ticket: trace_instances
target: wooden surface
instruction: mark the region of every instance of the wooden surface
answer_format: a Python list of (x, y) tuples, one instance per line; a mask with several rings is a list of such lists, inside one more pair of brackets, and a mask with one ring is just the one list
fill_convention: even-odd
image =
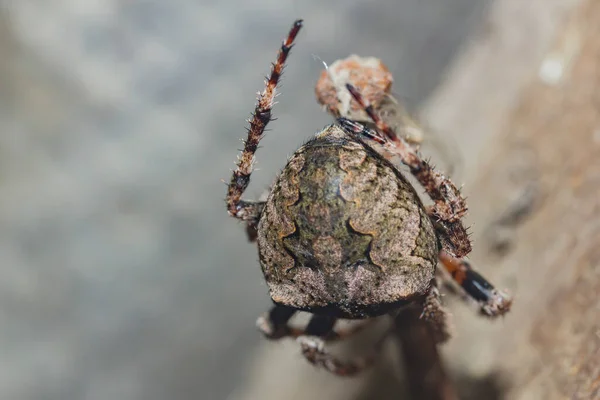
[[(513, 315), (504, 323), (514, 334), (495, 335), (492, 358), (498, 358), (511, 378), (511, 398), (527, 399), (542, 398), (562, 398), (583, 399), (600, 398), (600, 229), (600, 1), (590, 0), (583, 3), (570, 17), (540, 69), (540, 79), (526, 86), (514, 111), (509, 117), (503, 134), (492, 146), (493, 156), (482, 170), (473, 188), (472, 202), (492, 204), (505, 194), (506, 171), (513, 169), (517, 180), (521, 182), (523, 194), (530, 197), (532, 203), (530, 216), (511, 232), (512, 242), (507, 252), (495, 264), (499, 275), (509, 277), (515, 284), (517, 298)], [(478, 255), (494, 247), (492, 236), (480, 242)], [(551, 79), (551, 65), (563, 65), (562, 78)], [(493, 263), (493, 251), (476, 259)], [(482, 220), (494, 220), (490, 212)]]
[[(477, 240), (472, 258), (493, 280), (509, 287), (516, 295), (513, 311), (499, 326), (476, 322), (460, 310), (455, 316), (458, 335), (444, 353), (455, 369), (465, 371), (469, 376), (495, 375), (503, 388), (503, 397), (518, 399), (600, 399), (600, 304), (597, 294), (600, 289), (600, 66), (600, 1), (589, 0), (579, 4), (569, 12), (554, 38), (553, 44), (529, 79), (523, 81), (512, 103), (498, 103), (498, 109), (509, 110), (498, 116), (497, 131), (477, 155), (480, 161), (468, 191)], [(492, 108), (493, 101), (483, 100), (483, 105)], [(510, 59), (505, 61), (508, 69), (512, 63)]]

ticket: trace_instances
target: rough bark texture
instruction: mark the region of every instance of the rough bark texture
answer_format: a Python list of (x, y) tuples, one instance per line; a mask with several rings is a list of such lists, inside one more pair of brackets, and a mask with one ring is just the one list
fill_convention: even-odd
[[(541, 77), (548, 81), (548, 69), (556, 62), (564, 68), (563, 76), (550, 84), (539, 81), (527, 86), (515, 111), (509, 118), (502, 138), (494, 147), (494, 155), (473, 188), (474, 200), (479, 204), (491, 203), (502, 197), (505, 189), (494, 183), (506, 181), (506, 172), (520, 165), (514, 172), (523, 183), (521, 196), (529, 197), (531, 217), (517, 228), (511, 231), (506, 255), (495, 264), (503, 269), (500, 273), (516, 283), (517, 301), (514, 315), (505, 323), (515, 334), (498, 336), (494, 353), (513, 374), (512, 398), (562, 398), (587, 399), (600, 397), (600, 299), (597, 295), (600, 291), (600, 141), (600, 1), (589, 0), (579, 7), (560, 34), (553, 50), (544, 61), (540, 70)], [(480, 241), (480, 249), (497, 249), (497, 241), (493, 234)], [(495, 223), (489, 229), (506, 229)], [(489, 254), (484, 260), (492, 260)]]
[[(466, 369), (469, 375), (501, 372), (505, 397), (515, 399), (564, 398), (583, 399), (600, 398), (600, 301), (597, 294), (600, 289), (600, 217), (600, 7), (600, 1), (588, 0), (576, 6), (558, 31), (553, 46), (541, 63), (537, 75), (524, 84), (513, 110), (506, 115), (499, 131), (479, 155), (481, 161), (474, 183), (469, 186), (469, 198), (478, 236), (473, 259), (488, 273), (496, 281), (508, 285), (516, 294), (514, 310), (504, 323), (487, 326), (469, 322), (470, 317), (457, 314), (458, 337), (446, 351), (446, 355), (455, 367)], [(509, 69), (512, 60), (505, 62)]]

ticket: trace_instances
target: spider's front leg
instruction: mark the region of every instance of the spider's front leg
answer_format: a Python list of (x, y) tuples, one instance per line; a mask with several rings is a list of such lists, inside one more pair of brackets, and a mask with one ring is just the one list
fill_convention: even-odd
[(481, 314), (490, 317), (497, 317), (505, 314), (509, 311), (512, 304), (512, 297), (508, 294), (496, 288), (487, 280), (483, 276), (473, 269), (468, 261), (454, 257), (442, 250), (439, 255), (439, 259), (454, 281), (460, 286), (467, 296), (476, 301), (480, 308)]
[(339, 121), (342, 126), (354, 132), (368, 137), (380, 143), (384, 148), (386, 152), (399, 157), (403, 164), (409, 167), (410, 171), (423, 187), (429, 196), (434, 202), (432, 209), (432, 219), (439, 231), (443, 231), (440, 239), (444, 249), (457, 257), (463, 257), (471, 251), (471, 244), (466, 230), (462, 223), (461, 218), (466, 214), (467, 208), (466, 203), (457, 187), (446, 177), (438, 172), (426, 161), (421, 158), (416, 150), (411, 146), (377, 115), (372, 106), (352, 85), (346, 84), (347, 88), (356, 102), (360, 105), (373, 121), (377, 128), (377, 133), (382, 135), (374, 135), (366, 128), (360, 131), (355, 127), (350, 126), (353, 121), (343, 120)]
[(428, 209), (428, 213), (435, 227), (442, 246), (439, 258), (446, 269), (465, 292), (469, 296), (479, 303), (482, 314), (491, 317), (502, 315), (509, 311), (512, 304), (512, 298), (507, 294), (497, 289), (482, 276), (471, 268), (470, 264), (460, 257), (466, 256), (471, 250), (471, 244), (466, 230), (462, 224), (461, 218), (467, 211), (466, 202), (452, 181), (433, 169), (426, 161), (422, 160), (416, 151), (390, 128), (374, 111), (372, 107), (352, 85), (348, 84), (346, 86), (352, 96), (363, 108), (376, 125), (378, 131), (374, 132), (355, 122), (343, 118), (337, 119), (341, 126), (349, 132), (367, 137), (381, 144), (386, 152), (399, 156), (402, 162), (410, 168), (411, 172), (424, 188), (435, 204)]
[(265, 83), (265, 89), (259, 94), (258, 99), (253, 115), (249, 121), (250, 125), (243, 149), (237, 163), (237, 167), (233, 173), (227, 191), (226, 201), (229, 214), (234, 217), (245, 221), (248, 225), (248, 236), (252, 240), (261, 213), (264, 206), (264, 202), (243, 201), (241, 198), (249, 183), (255, 160), (255, 153), (268, 123), (272, 120), (271, 113), (278, 83), (283, 71), (284, 65), (296, 37), (302, 26), (302, 20), (296, 20), (293, 25), (287, 37), (283, 42), (276, 59), (272, 66), (270, 74)]

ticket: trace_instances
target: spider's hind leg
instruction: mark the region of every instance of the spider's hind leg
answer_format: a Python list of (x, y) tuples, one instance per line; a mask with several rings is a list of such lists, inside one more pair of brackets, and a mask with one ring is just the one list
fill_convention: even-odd
[(288, 337), (293, 338), (297, 338), (301, 336), (318, 336), (327, 341), (335, 341), (344, 339), (353, 336), (364, 329), (376, 320), (374, 318), (368, 319), (361, 323), (342, 329), (334, 329), (335, 319), (327, 317), (313, 317), (306, 328), (294, 327), (287, 322), (296, 314), (297, 310), (290, 307), (279, 305), (275, 305), (270, 311), (260, 316), (256, 321), (256, 325), (260, 332), (268, 339), (275, 340)]
[(505, 292), (495, 288), (491, 283), (475, 270), (473, 269), (468, 261), (454, 257), (442, 250), (439, 255), (440, 261), (453, 280), (464, 292), (467, 296), (475, 301), (479, 306), (481, 314), (490, 317), (497, 317), (505, 314), (510, 310), (512, 303), (512, 297)]
[(342, 361), (328, 351), (325, 346), (326, 342), (339, 340), (355, 334), (369, 324), (371, 320), (359, 325), (343, 330), (334, 330), (337, 319), (329, 316), (313, 315), (305, 329), (290, 326), (288, 322), (298, 310), (289, 307), (277, 305), (257, 320), (257, 328), (269, 339), (275, 340), (287, 337), (296, 338), (301, 347), (303, 356), (312, 364), (339, 376), (350, 376), (359, 373), (373, 363), (380, 348), (382, 340), (366, 355), (349, 361)]
[(448, 313), (443, 306), (440, 292), (438, 288), (437, 277), (432, 282), (431, 288), (425, 297), (423, 304), (423, 310), (420, 316), (420, 318), (427, 322), (431, 330), (432, 336), (436, 343), (440, 344), (446, 342), (451, 337), (448, 319)]
[(297, 340), (301, 347), (303, 356), (312, 364), (336, 375), (343, 376), (353, 376), (372, 365), (378, 354), (383, 341), (387, 334), (365, 355), (349, 361), (342, 361), (328, 351), (325, 346), (325, 340), (334, 333), (333, 328), (336, 320), (330, 317), (315, 315), (311, 319), (306, 329), (306, 335), (300, 336)]
[(296, 337), (303, 332), (297, 332), (296, 329), (288, 325), (289, 320), (293, 317), (297, 310), (286, 306), (276, 305), (266, 313), (257, 318), (256, 325), (259, 331), (268, 339), (277, 340), (286, 337)]

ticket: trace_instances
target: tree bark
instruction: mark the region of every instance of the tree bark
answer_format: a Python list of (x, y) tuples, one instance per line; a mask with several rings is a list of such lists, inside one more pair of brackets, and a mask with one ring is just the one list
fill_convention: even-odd
[[(472, 221), (476, 221), (478, 234), (472, 259), (495, 281), (512, 289), (516, 296), (513, 311), (502, 323), (490, 325), (477, 323), (463, 313), (455, 317), (458, 334), (445, 353), (455, 369), (469, 374), (500, 373), (507, 398), (522, 399), (600, 399), (600, 296), (600, 181), (600, 1), (588, 0), (577, 5), (558, 31), (553, 46), (540, 63), (535, 74), (523, 84), (511, 111), (507, 112), (478, 155), (480, 161), (468, 190)], [(471, 102), (482, 101), (493, 108), (492, 91), (486, 100), (472, 97)], [(497, 104), (498, 109), (504, 109), (511, 104)], [(447, 127), (448, 134), (461, 126)], [(512, 59), (506, 59), (506, 69), (511, 67)], [(485, 77), (470, 75), (476, 81)]]
[(428, 323), (420, 318), (423, 309), (415, 307), (410, 307), (401, 311), (394, 321), (393, 332), (400, 344), (400, 353), (398, 359), (404, 363), (408, 389), (413, 398), (427, 400), (458, 400), (455, 388), (446, 370)]

